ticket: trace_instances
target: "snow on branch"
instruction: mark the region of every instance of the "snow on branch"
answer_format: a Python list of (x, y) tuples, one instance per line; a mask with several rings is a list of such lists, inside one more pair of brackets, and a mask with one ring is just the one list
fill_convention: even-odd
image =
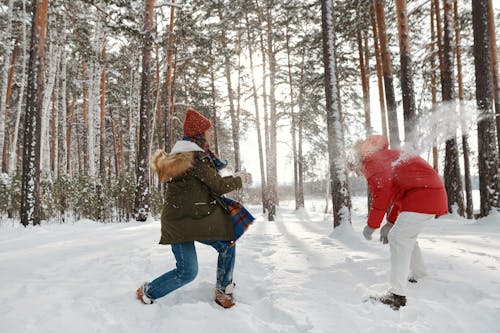
[(155, 8), (158, 8), (166, 6), (181, 8), (182, 8), (182, 2), (175, 3), (170, 1), (156, 1), (154, 5)]

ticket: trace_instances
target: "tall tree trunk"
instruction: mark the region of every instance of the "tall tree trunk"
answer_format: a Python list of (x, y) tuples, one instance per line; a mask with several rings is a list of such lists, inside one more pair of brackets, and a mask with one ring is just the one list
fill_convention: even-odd
[[(9, 0), (7, 7), (6, 26), (2, 32), (6, 37), (6, 45), (4, 46), (5, 52), (5, 57), (3, 62), (4, 68), (2, 68), (2, 72), (0, 86), (1, 84), (0, 98), (0, 130), (4, 130), (8, 126), (7, 123), (3, 124), (2, 125), (1, 121), (5, 119), (1, 117), (2, 112), (4, 112), (6, 118), (8, 113), (7, 106), (8, 101), (4, 97), (8, 95), (9, 77), (10, 71), (5, 69), (8, 65), (7, 66), (8, 61), (7, 58), (11, 52), (12, 24), (13, 26), (13, 8), (14, 2), (13, 0)], [(4, 139), (5, 134), (0, 131), (0, 139)], [(6, 143), (1, 143), (2, 147)], [(2, 160), (2, 164), (4, 163)]]
[(383, 80), (382, 69), (382, 63), (380, 51), (379, 47), (378, 34), (378, 30), (377, 26), (375, 8), (373, 3), (370, 8), (370, 13), (374, 44), (374, 51), (376, 62), (376, 71), (377, 75), (378, 89), (380, 108), (381, 116), (382, 134), (388, 138), (387, 119), (384, 92)]
[(2, 173), (8, 173), (9, 161), (8, 150), (9, 152), (9, 127), (10, 129), (9, 121), (10, 101), (12, 93), (12, 89), (13, 81), (15, 70), (15, 66), (20, 49), (19, 46), (20, 39), (19, 36), (16, 40), (14, 48), (11, 55), (11, 59), (9, 68), (4, 106), (4, 138), (2, 156)]
[(269, 144), (269, 154), (266, 159), (269, 161), (268, 168), (268, 177), (267, 182), (269, 190), (268, 193), (269, 206), (268, 219), (270, 221), (275, 221), (276, 207), (279, 202), (277, 188), (277, 112), (275, 88), (276, 76), (276, 60), (274, 48), (273, 33), (273, 23), (271, 10), (274, 4), (274, 0), (268, 0), (267, 5), (266, 19), (267, 39), (267, 52), (269, 65), (270, 87), (269, 96), (270, 108)]
[(481, 114), (480, 120), (478, 122), (478, 151), (480, 199), (480, 216), (487, 216), (494, 207), (499, 207), (500, 188), (499, 163), (498, 151), (496, 148), (495, 127), (493, 107), (492, 102), (493, 90), (491, 64), (491, 53), (489, 49), (490, 43), (489, 39), (490, 35), (488, 29), (488, 10), (489, 4), (488, 0), (472, 0), (472, 12), (474, 36), (474, 53), (476, 88), (476, 101)]
[(365, 119), (365, 135), (368, 136), (372, 133), (371, 122), (370, 107), (369, 84), (369, 79), (367, 73), (367, 69), (365, 65), (365, 60), (363, 42), (364, 38), (363, 37), (361, 28), (358, 28), (357, 35), (358, 52), (359, 60), (359, 65), (361, 82), (362, 86), (363, 98), (364, 113)]
[(398, 126), (397, 107), (393, 83), (392, 62), (388, 47), (388, 43), (385, 20), (384, 5), (384, 0), (374, 0), (375, 2), (377, 18), (378, 30), (380, 45), (384, 82), (385, 94), (387, 106), (389, 129), (389, 137), (391, 148), (397, 148), (401, 145)]
[[(50, 146), (50, 165), (51, 175), (53, 176), (55, 175), (57, 146), (57, 127), (58, 119), (57, 115), (56, 98), (56, 90), (57, 84), (55, 84), (52, 90), (51, 95), (52, 106), (51, 109), (51, 120), (50, 125), (51, 123)], [(58, 78), (55, 79), (58, 80)]]
[[(435, 18), (436, 12), (434, 2), (431, 2), (431, 8), (430, 13), (431, 19), (430, 23), (431, 35), (431, 41), (430, 45), (431, 51), (430, 50), (431, 72), (431, 89), (432, 107), (432, 111), (435, 112), (435, 107), (437, 103), (437, 78), (435, 64), (436, 55), (435, 48), (436, 37), (435, 24)], [(435, 141), (432, 149), (433, 155), (433, 167), (436, 172), (440, 171), (439, 170), (439, 163), (438, 148)], [(439, 45), (438, 48), (439, 51)]]
[[(454, 137), (446, 141), (445, 163), (444, 170), (444, 182), (448, 197), (449, 212), (451, 212), (454, 206), (458, 209), (458, 214), (464, 217), (464, 204), (462, 188), (462, 178), (460, 170), (457, 141)], [(442, 90), (442, 96), (443, 102), (453, 103), (455, 101), (454, 90), (454, 70), (453, 72), (454, 56), (453, 37), (452, 35), (454, 27), (453, 16), (453, 0), (445, 0), (444, 11), (444, 28), (443, 51), (443, 74), (441, 78)]]
[[(265, 201), (264, 208), (268, 213), (271, 211), (270, 202), (270, 191), (271, 189), (268, 182), (270, 175), (269, 177), (270, 164), (271, 162), (269, 158), (270, 154), (270, 137), (268, 104), (267, 85), (267, 64), (264, 37), (265, 32), (262, 30), (259, 35), (260, 50), (261, 54), (262, 64), (262, 93), (263, 107), (264, 115), (263, 113), (264, 129), (264, 141), (266, 161), (266, 166), (267, 174), (265, 185), (265, 194), (264, 199)], [(263, 11), (260, 9), (259, 0), (255, 0), (257, 10), (258, 26), (262, 28), (264, 24)]]
[(217, 111), (216, 94), (216, 90), (215, 81), (216, 83), (215, 73), (216, 71), (213, 56), (212, 45), (210, 45), (210, 68), (211, 68), (210, 72), (211, 94), (211, 103), (212, 113), (211, 111), (212, 118), (211, 116), (213, 126), (214, 138), (214, 144), (215, 152), (218, 156), (220, 153), (219, 149), (218, 128), (218, 116)]
[(295, 111), (295, 105), (293, 85), (292, 65), (291, 60), (290, 35), (289, 28), (289, 24), (288, 20), (286, 24), (285, 35), (285, 42), (287, 54), (288, 79), (289, 83), (290, 99), (290, 108), (289, 106), (291, 117), (291, 129), (292, 150), (293, 160), (294, 182), (294, 186), (295, 206), (296, 210), (297, 210), (303, 207), (303, 202), (300, 202), (299, 185), (298, 164), (297, 141), (297, 123)]
[[(173, 69), (173, 58), (174, 36), (175, 7), (171, 5), (170, 9), (169, 28), (169, 32), (167, 46), (167, 58), (166, 83), (166, 109), (163, 128), (164, 128), (165, 136), (164, 140), (165, 144), (164, 150), (169, 152), (173, 144), (173, 130), (172, 126), (174, 110), (173, 103), (173, 81), (172, 77)], [(175, 3), (175, 0), (173, 0), (170, 2)]]
[[(240, 157), (239, 134), (239, 120), (237, 117), (237, 111), (235, 107), (234, 102), (235, 97), (232, 85), (231, 74), (231, 56), (229, 53), (228, 43), (225, 30), (222, 28), (221, 42), (224, 55), (224, 70), (229, 103), (229, 111), (231, 122), (231, 129), (234, 153), (234, 163), (235, 161), (234, 170), (239, 172), (241, 168)], [(222, 24), (226, 23), (221, 8), (222, 4), (219, 3), (218, 11), (219, 19)]]
[(81, 136), (82, 140), (82, 156), (83, 158), (82, 171), (87, 174), (89, 168), (88, 163), (89, 158), (88, 157), (89, 152), (88, 151), (88, 85), (86, 71), (86, 60), (82, 59), (82, 95), (83, 100), (82, 109), (82, 118), (83, 124)]
[(113, 114), (113, 110), (109, 107), (109, 115), (112, 138), (112, 144), (114, 160), (115, 170), (115, 176), (118, 178), (120, 176), (119, 165), (119, 157), (117, 145), (118, 139), (116, 131), (116, 127), (114, 118)]
[[(61, 78), (61, 92), (60, 94), (61, 98), (59, 110), (58, 133), (58, 143), (59, 151), (58, 149), (57, 172), (57, 178), (60, 178), (61, 174), (64, 172), (65, 168), (64, 162), (65, 162), (67, 147), (65, 144), (66, 135), (68, 110), (67, 99), (67, 66), (66, 61), (62, 61)], [(65, 59), (66, 55), (67, 54), (63, 53), (62, 59)]]
[(417, 134), (411, 130), (413, 130), (415, 125), (416, 116), (414, 90), (413, 82), (412, 63), (409, 44), (409, 34), (407, 5), (406, 0), (396, 0), (397, 19), (398, 23), (399, 44), (400, 52), (401, 74), (402, 97), (403, 101), (405, 139), (406, 143), (414, 143), (414, 138), (411, 136)]
[[(470, 150), (468, 142), (468, 137), (467, 130), (462, 123), (462, 143), (464, 163), (464, 178), (465, 182), (466, 204), (465, 210), (467, 218), (470, 220), (473, 216), (472, 182), (471, 180), (470, 161)], [(463, 107), (464, 95), (462, 71), (462, 66), (460, 44), (460, 33), (461, 29), (458, 23), (458, 1), (454, 0), (455, 33), (455, 50), (457, 66), (458, 93), (459, 103), (459, 113), (462, 117), (464, 111)]]
[(349, 189), (347, 179), (345, 152), (342, 118), (340, 112), (338, 100), (338, 85), (336, 69), (335, 36), (335, 30), (333, 14), (333, 0), (321, 0), (322, 16), (323, 57), (325, 73), (325, 86), (327, 119), (330, 180), (332, 192), (334, 228), (342, 224), (350, 223), (351, 219), (350, 208), (351, 207)]
[(497, 142), (498, 153), (500, 156), (500, 81), (500, 75), (498, 65), (498, 52), (497, 52), (495, 20), (494, 9), (492, 0), (489, 0), (488, 7), (488, 16), (489, 38), (489, 46), (491, 54), (491, 62), (493, 85), (493, 94), (495, 110), (496, 118)]
[(100, 76), (100, 148), (99, 171), (99, 176), (101, 184), (105, 184), (106, 178), (106, 116), (105, 118), (106, 112), (106, 62), (107, 58), (106, 51), (106, 38), (104, 35), (103, 42), (101, 53), (101, 62), (102, 64)]
[(36, 0), (33, 17), (28, 75), (28, 80), (27, 99), (24, 132), (23, 168), (20, 215), (22, 224), (26, 226), (31, 224), (36, 225), (40, 224), (41, 219), (39, 189), (40, 177), (40, 163), (41, 117), (43, 102), (43, 97), (45, 54), (45, 46), (47, 19), (48, 0)]
[(70, 114), (69, 119), (67, 123), (66, 142), (66, 150), (67, 154), (66, 163), (66, 171), (68, 175), (72, 175), (71, 162), (71, 154), (72, 132), (75, 115), (76, 94), (74, 93), (73, 93), (71, 105), (70, 110)]
[(152, 106), (150, 83), (152, 42), (153, 42), (152, 33), (152, 28), (154, 9), (154, 0), (145, 0), (144, 28), (142, 60), (141, 97), (140, 101), (139, 128), (139, 141), (136, 164), (136, 178), (135, 201), (135, 216), (137, 221), (146, 221), (150, 211), (149, 202), (150, 197), (149, 180), (149, 137), (150, 117)]
[[(20, 127), (21, 119), (24, 97), (24, 93), (26, 85), (27, 42), (27, 33), (26, 24), (25, 20), (22, 20), (22, 57), (21, 74), (19, 94), (16, 119), (14, 127), (14, 132), (12, 141), (13, 143), (11, 147), (10, 171), (15, 171), (18, 175), (20, 167), (19, 169), (18, 157), (22, 154), (17, 154), (18, 146), (19, 129)], [(23, 16), (26, 12), (26, 0), (22, 0)]]
[(246, 30), (248, 38), (249, 59), (250, 63), (250, 67), (252, 86), (252, 93), (254, 102), (255, 114), (255, 119), (257, 135), (257, 139), (259, 156), (260, 173), (261, 187), (261, 196), (263, 208), (263, 213), (265, 213), (266, 205), (266, 201), (265, 197), (266, 193), (265, 189), (266, 187), (266, 183), (264, 158), (264, 154), (262, 144), (260, 117), (258, 98), (254, 72), (253, 52), (252, 45), (253, 37), (251, 33), (248, 17), (248, 13), (246, 11), (245, 16), (247, 29)]

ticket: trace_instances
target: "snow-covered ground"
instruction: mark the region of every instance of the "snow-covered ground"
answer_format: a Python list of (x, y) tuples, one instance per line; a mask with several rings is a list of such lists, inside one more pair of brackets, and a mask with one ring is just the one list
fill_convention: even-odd
[(250, 207), (258, 219), (238, 243), (235, 275), (237, 305), (227, 311), (212, 302), (217, 254), (212, 248), (198, 244), (199, 274), (195, 281), (148, 307), (135, 300), (135, 290), (141, 282), (151, 279), (174, 267), (174, 260), (169, 247), (157, 245), (160, 225), (158, 221), (143, 223), (101, 224), (89, 221), (24, 228), (17, 223), (3, 223), (0, 228), (0, 333), (101, 332), (105, 333), (146, 332), (253, 332), (257, 333), (276, 332), (419, 332), (445, 333), (468, 332), (500, 332), (500, 214), (495, 214), (476, 222), (469, 221), (453, 216), (446, 216), (428, 224), (420, 238), (420, 243), (428, 268), (429, 276), (410, 286), (407, 306), (397, 312), (384, 305), (362, 301), (368, 296), (384, 292), (388, 286), (389, 248), (376, 241), (365, 241), (361, 234), (366, 219), (365, 198), (356, 198), (352, 225), (343, 226), (332, 232), (331, 216), (322, 214), (324, 202), (309, 201), (305, 210), (295, 212), (291, 203), (282, 202), (276, 222), (266, 222), (257, 207)]

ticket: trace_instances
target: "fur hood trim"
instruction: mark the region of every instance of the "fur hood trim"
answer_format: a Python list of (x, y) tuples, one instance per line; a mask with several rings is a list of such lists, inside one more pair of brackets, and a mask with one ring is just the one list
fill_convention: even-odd
[(173, 154), (168, 155), (162, 150), (157, 150), (153, 155), (151, 163), (152, 167), (158, 174), (160, 181), (168, 181), (183, 174), (193, 166), (194, 158), (194, 151), (181, 152)]
[(195, 143), (194, 143), (190, 141), (182, 140), (176, 142), (171, 151), (170, 154), (171, 155), (184, 152), (201, 151), (205, 151)]

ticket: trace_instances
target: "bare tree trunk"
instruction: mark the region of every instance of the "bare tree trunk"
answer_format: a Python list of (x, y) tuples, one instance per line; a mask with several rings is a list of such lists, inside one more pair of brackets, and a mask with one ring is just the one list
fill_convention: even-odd
[(99, 176), (101, 184), (105, 184), (106, 178), (106, 162), (105, 158), (106, 152), (106, 93), (106, 62), (107, 58), (106, 51), (106, 38), (104, 35), (103, 39), (103, 43), (101, 51), (101, 62), (102, 64), (100, 76), (100, 148), (99, 171)]
[(260, 117), (259, 109), (258, 96), (255, 79), (254, 71), (253, 52), (252, 45), (253, 37), (251, 33), (248, 17), (248, 13), (245, 13), (246, 25), (247, 29), (246, 30), (248, 38), (249, 59), (250, 63), (250, 70), (252, 85), (252, 93), (254, 102), (255, 114), (255, 121), (256, 125), (257, 137), (259, 156), (260, 174), (261, 184), (261, 196), (263, 208), (263, 213), (265, 213), (266, 203), (265, 195), (266, 181), (265, 173), (264, 154), (262, 144)]
[(498, 152), (500, 156), (500, 81), (498, 63), (498, 53), (497, 51), (495, 21), (494, 9), (492, 0), (489, 0), (488, 7), (488, 18), (489, 36), (489, 46), (491, 54), (491, 62), (493, 85), (493, 94), (495, 110), (496, 118), (497, 144)]
[(481, 116), (478, 122), (479, 177), (481, 202), (480, 209), (480, 215), (485, 216), (489, 214), (494, 207), (499, 207), (500, 188), (499, 163), (498, 151), (496, 147), (494, 114), (492, 102), (493, 88), (491, 65), (491, 53), (489, 49), (490, 43), (489, 39), (490, 35), (488, 29), (488, 14), (489, 0), (472, 0), (472, 12), (474, 36), (474, 52), (476, 87), (476, 97), (478, 108), (481, 112)]
[(276, 72), (276, 62), (273, 37), (273, 24), (271, 10), (273, 7), (273, 0), (268, 0), (267, 7), (266, 19), (268, 54), (270, 81), (270, 89), (269, 94), (270, 106), (269, 151), (267, 158), (269, 162), (268, 169), (268, 177), (267, 182), (269, 190), (268, 193), (269, 206), (268, 219), (270, 221), (275, 221), (276, 207), (279, 202), (277, 188), (277, 111), (275, 90)]
[[(269, 178), (270, 162), (269, 155), (270, 157), (270, 135), (268, 111), (267, 79), (268, 76), (266, 71), (267, 67), (266, 55), (264, 39), (264, 32), (260, 30), (260, 47), (262, 59), (262, 88), (263, 92), (262, 94), (264, 114), (263, 113), (264, 127), (264, 141), (266, 161), (266, 165), (267, 175), (265, 185), (265, 192), (264, 201), (265, 199), (264, 209), (270, 212), (271, 209), (270, 204), (270, 187), (268, 182)], [(260, 10), (259, 0), (255, 0), (257, 10), (258, 26), (263, 28), (263, 13), (261, 9)]]
[[(448, 202), (450, 213), (455, 205), (458, 210), (458, 214), (464, 217), (464, 204), (462, 188), (462, 180), (459, 163), (458, 148), (455, 137), (446, 140), (446, 149), (444, 173), (444, 182), (448, 197)], [(453, 72), (454, 57), (453, 38), (452, 33), (454, 28), (453, 15), (453, 0), (445, 0), (444, 13), (444, 25), (443, 66), (443, 76), (441, 77), (442, 91), (442, 98), (444, 102), (452, 102), (455, 100), (454, 91), (454, 70)]]
[[(27, 37), (26, 24), (25, 20), (22, 20), (22, 57), (21, 76), (18, 102), (16, 119), (14, 127), (14, 132), (12, 141), (13, 143), (11, 147), (11, 156), (10, 171), (15, 171), (17, 175), (19, 168), (18, 158), (22, 154), (17, 154), (18, 144), (19, 129), (20, 127), (22, 110), (24, 98), (24, 93), (26, 85), (26, 76), (27, 42)], [(22, 0), (23, 16), (26, 12), (26, 5), (25, 0)]]
[[(1, 82), (0, 83), (2, 88), (0, 92), (0, 126), (0, 130), (4, 130), (8, 126), (7, 123), (3, 124), (2, 125), (1, 121), (5, 119), (1, 117), (1, 113), (4, 112), (7, 119), (8, 115), (7, 105), (8, 101), (4, 97), (8, 95), (9, 85), (9, 78), (10, 70), (4, 70), (9, 66), (7, 65), (8, 61), (7, 58), (11, 51), (12, 26), (13, 22), (13, 8), (14, 2), (13, 0), (9, 0), (7, 7), (6, 24), (6, 28), (2, 32), (6, 37), (5, 53), (4, 64), (4, 68), (2, 68)], [(0, 139), (4, 139), (6, 134), (0, 132)], [(6, 143), (0, 143), (3, 147)], [(2, 166), (4, 163), (2, 160)]]
[[(165, 136), (164, 140), (165, 144), (164, 151), (170, 151), (173, 144), (173, 128), (172, 124), (174, 111), (173, 102), (173, 98), (172, 94), (173, 90), (173, 82), (172, 78), (173, 68), (173, 58), (174, 36), (175, 7), (171, 5), (170, 9), (169, 28), (169, 32), (167, 46), (167, 56), (166, 85), (166, 109), (163, 128), (164, 128)], [(170, 2), (175, 3), (175, 0), (173, 0)]]
[(297, 123), (295, 111), (295, 105), (293, 85), (292, 65), (291, 60), (290, 36), (289, 29), (289, 25), (288, 20), (286, 24), (285, 35), (285, 42), (287, 54), (287, 60), (288, 74), (290, 97), (291, 130), (292, 148), (293, 161), (294, 179), (294, 186), (295, 206), (296, 210), (304, 207), (303, 202), (300, 202), (299, 184), (298, 165), (297, 138)]
[(51, 120), (50, 124), (51, 124), (50, 147), (50, 167), (51, 175), (53, 176), (55, 175), (56, 161), (57, 144), (56, 135), (57, 137), (56, 124), (58, 123), (56, 105), (56, 90), (57, 84), (55, 84), (52, 90), (51, 95), (52, 106), (51, 109)]
[[(464, 163), (464, 178), (465, 182), (466, 204), (465, 210), (467, 218), (471, 219), (473, 216), (472, 182), (471, 180), (470, 161), (470, 150), (468, 142), (468, 137), (467, 130), (462, 123), (462, 143)], [(458, 93), (459, 101), (459, 112), (460, 116), (464, 112), (463, 107), (464, 95), (462, 71), (462, 66), (460, 46), (460, 31), (461, 29), (458, 23), (458, 5), (457, 0), (454, 0), (455, 33), (455, 50), (457, 66)]]
[(25, 226), (32, 224), (36, 225), (40, 224), (41, 217), (39, 191), (40, 173), (40, 151), (41, 129), (40, 125), (41, 121), (44, 79), (45, 51), (45, 45), (47, 21), (48, 0), (36, 0), (33, 17), (28, 78), (27, 100), (24, 131), (23, 170), (21, 196), (21, 204), (20, 211), (21, 223)]
[(372, 132), (370, 109), (369, 83), (369, 79), (367, 75), (367, 69), (365, 66), (365, 62), (363, 42), (363, 38), (361, 28), (358, 28), (357, 34), (357, 38), (359, 61), (359, 65), (361, 82), (362, 86), (363, 98), (364, 111), (365, 121), (365, 135), (369, 136)]
[(328, 144), (330, 171), (330, 180), (332, 192), (334, 228), (342, 224), (350, 223), (351, 219), (350, 208), (351, 207), (349, 189), (347, 179), (344, 138), (342, 120), (339, 107), (338, 98), (338, 85), (336, 69), (335, 36), (335, 29), (333, 15), (333, 0), (322, 0), (322, 25), (323, 47), (323, 57), (325, 72), (325, 84), (328, 138)]
[(215, 73), (215, 66), (213, 60), (212, 44), (210, 47), (210, 57), (211, 61), (210, 65), (211, 69), (210, 71), (211, 91), (211, 95), (212, 121), (214, 132), (214, 142), (215, 152), (218, 156), (220, 153), (219, 149), (218, 130), (218, 116), (217, 112), (216, 93), (215, 80), (216, 82)]
[(382, 63), (378, 39), (378, 31), (376, 19), (375, 7), (373, 4), (370, 8), (371, 23), (372, 27), (374, 44), (374, 50), (376, 62), (376, 67), (378, 87), (379, 98), (380, 104), (381, 120), (382, 128), (382, 134), (388, 138), (387, 119), (385, 103), (384, 90), (382, 71)]
[[(431, 12), (430, 10), (431, 18), (430, 26), (431, 32), (431, 44), (430, 42), (431, 52), (430, 58), (431, 64), (431, 89), (432, 107), (432, 111), (435, 112), (435, 106), (437, 103), (437, 78), (435, 66), (435, 61), (436, 57), (435, 48), (436, 35), (435, 26), (435, 16), (436, 14), (434, 2), (431, 2)], [(433, 155), (433, 167), (436, 172), (440, 171), (439, 170), (439, 163), (438, 148), (435, 142), (432, 149)], [(440, 52), (438, 51), (438, 57)], [(438, 48), (439, 51), (439, 45)]]
[(414, 90), (413, 82), (412, 63), (409, 44), (409, 34), (407, 5), (406, 0), (397, 0), (396, 2), (399, 40), (401, 71), (401, 80), (404, 115), (404, 121), (405, 139), (406, 143), (414, 142), (414, 140), (412, 131), (415, 125), (416, 116)]
[(70, 114), (69, 119), (67, 123), (66, 142), (66, 150), (67, 154), (66, 165), (66, 171), (68, 175), (72, 175), (71, 162), (71, 152), (72, 132), (75, 115), (76, 94), (73, 93), (72, 101), (70, 109)]
[(393, 83), (392, 62), (388, 48), (388, 44), (385, 20), (384, 5), (384, 0), (375, 0), (379, 38), (383, 71), (385, 94), (387, 104), (387, 108), (389, 128), (389, 134), (390, 144), (392, 148), (397, 148), (401, 145), (398, 126), (397, 107)]
[(83, 100), (82, 111), (82, 117), (83, 124), (82, 133), (82, 143), (83, 149), (82, 153), (83, 161), (82, 167), (84, 173), (87, 173), (89, 168), (88, 163), (89, 158), (88, 157), (89, 152), (88, 151), (88, 118), (88, 101), (87, 97), (88, 93), (88, 86), (86, 72), (86, 60), (82, 59), (82, 95)]
[(9, 119), (10, 103), (15, 67), (16, 62), (19, 55), (19, 45), (20, 39), (19, 36), (16, 40), (14, 48), (11, 55), (11, 59), (9, 68), (4, 106), (3, 110), (5, 111), (4, 118), (4, 138), (2, 156), (2, 173), (8, 173), (9, 159), (8, 153), (9, 149)]
[[(231, 57), (229, 53), (228, 55), (229, 50), (227, 46), (228, 44), (226, 34), (224, 28), (222, 31), (221, 41), (224, 54), (224, 68), (229, 104), (229, 111), (231, 122), (231, 129), (234, 153), (234, 163), (235, 161), (234, 170), (239, 172), (241, 169), (240, 157), (239, 134), (239, 121), (237, 117), (237, 112), (234, 105), (234, 100), (235, 98), (231, 78)], [(221, 5), (219, 2), (218, 13), (221, 24), (222, 23), (226, 22), (221, 9)]]
[(151, 61), (152, 44), (153, 42), (151, 34), (154, 10), (154, 0), (145, 0), (144, 30), (143, 43), (141, 97), (140, 104), (139, 127), (139, 141), (136, 165), (135, 213), (136, 221), (146, 221), (150, 211), (149, 202), (150, 198), (149, 179), (149, 137), (150, 117), (152, 106), (150, 83)]

